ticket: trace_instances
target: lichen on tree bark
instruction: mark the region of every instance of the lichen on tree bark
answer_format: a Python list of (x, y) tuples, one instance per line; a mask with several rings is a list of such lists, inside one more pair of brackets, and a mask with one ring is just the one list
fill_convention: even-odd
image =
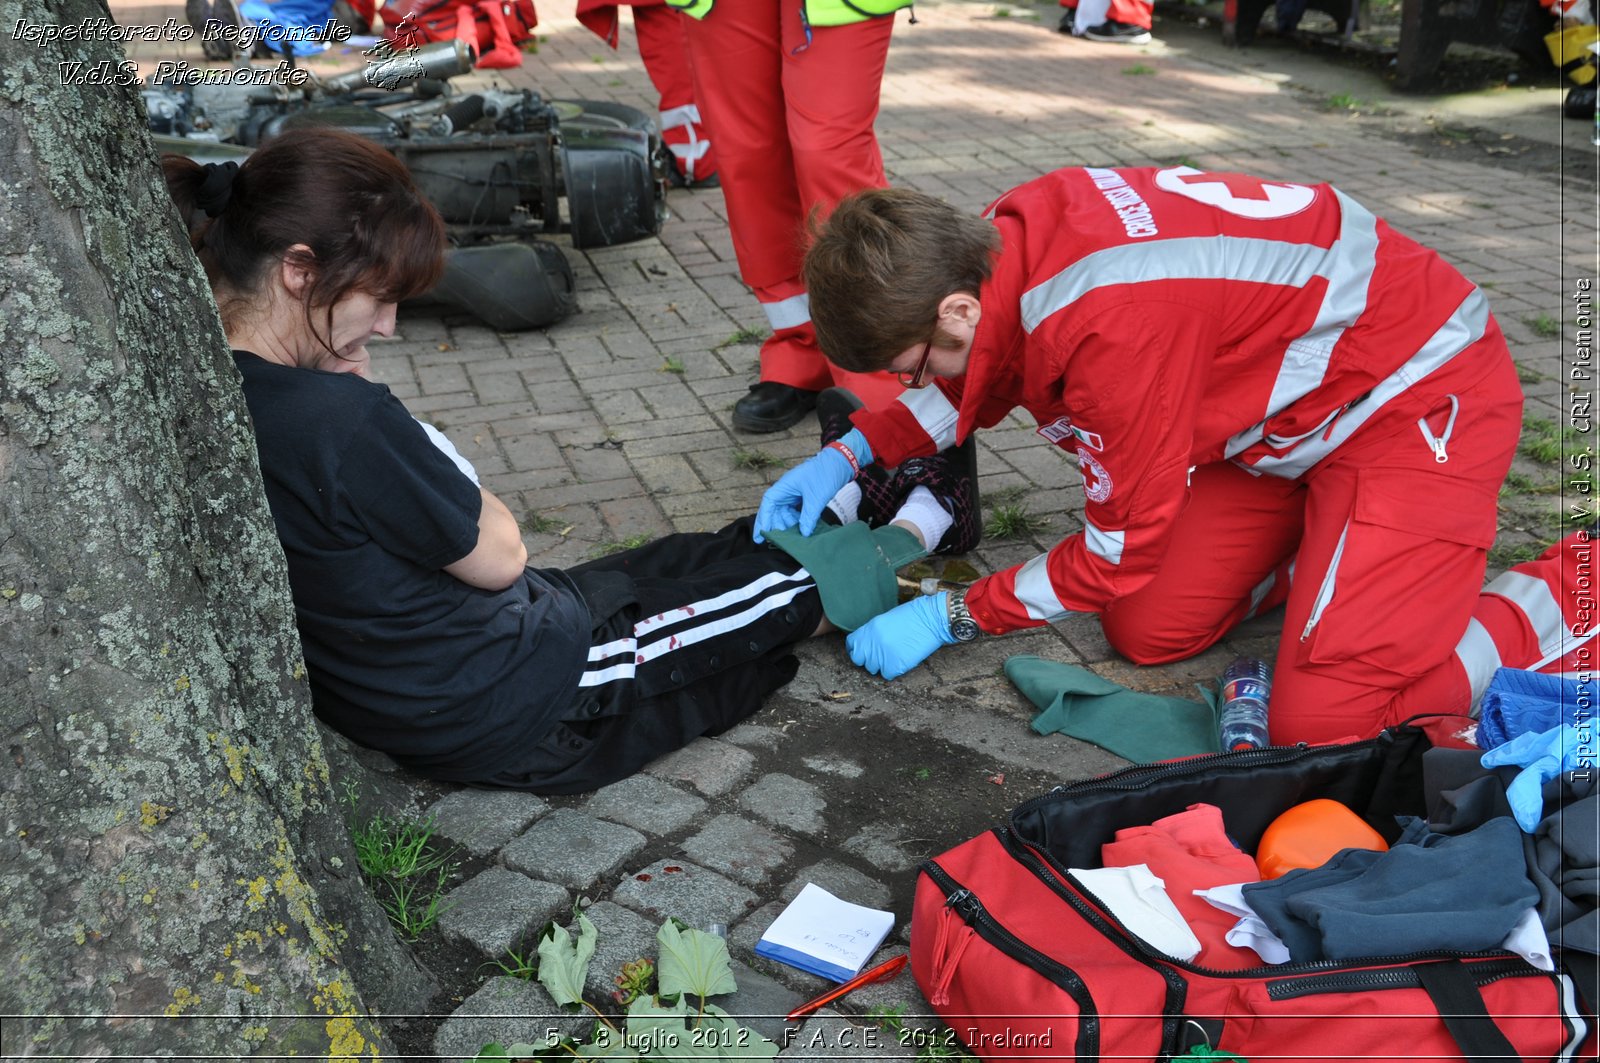
[(245, 407), (205, 282), (166, 198), (134, 86), (63, 86), (57, 63), (122, 58), (114, 42), (26, 43), (8, 32), (19, 20), (66, 25), (109, 14), (99, 2), (0, 5), (0, 177), (0, 790), (0, 1015), (0, 1054), (227, 1056), (260, 1053), (373, 1057), (385, 1043), (361, 996), (420, 1003), (426, 984), (362, 891), (312, 719), (280, 549), (266, 508)]

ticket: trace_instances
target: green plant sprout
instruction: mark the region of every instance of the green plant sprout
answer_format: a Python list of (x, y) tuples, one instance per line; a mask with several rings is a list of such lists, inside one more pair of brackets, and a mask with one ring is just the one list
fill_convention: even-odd
[[(436, 828), (432, 821), (402, 821), (375, 814), (368, 822), (351, 827), (351, 835), (359, 865), (373, 894), (398, 933), (413, 942), (434, 925), (445, 910), (443, 899), (444, 888), (459, 865), (449, 858), (454, 852), (436, 853), (430, 845)], [(347, 788), (346, 795), (353, 814), (356, 802), (353, 788)]]
[(985, 524), (984, 534), (992, 539), (1020, 538), (1044, 529), (1049, 525), (1049, 519), (1029, 513), (1026, 507), (1021, 505), (1002, 505), (992, 508)]
[[(617, 978), (618, 987), (636, 989), (621, 1027), (582, 996), (599, 935), (589, 918), (580, 912), (576, 941), (566, 929), (552, 926), (538, 944), (538, 979), (559, 1006), (579, 1005), (591, 1011), (597, 1021), (589, 1040), (583, 1043), (553, 1035), (543, 1045), (486, 1043), (476, 1060), (556, 1058), (584, 1061), (613, 1060), (764, 1060), (776, 1057), (779, 1046), (735, 1021), (725, 1010), (707, 1003), (706, 998), (736, 991), (726, 941), (668, 918), (658, 933), (659, 964), (652, 968), (647, 959), (624, 965), (624, 977)], [(655, 994), (647, 991), (652, 969), (658, 983)]]

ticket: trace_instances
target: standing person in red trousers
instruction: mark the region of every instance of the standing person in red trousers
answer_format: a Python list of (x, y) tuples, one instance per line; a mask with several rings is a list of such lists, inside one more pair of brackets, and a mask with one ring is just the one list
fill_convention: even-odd
[(760, 381), (734, 406), (733, 427), (744, 432), (775, 432), (799, 422), (815, 405), (817, 392), (836, 384), (850, 390), (872, 408), (889, 401), (901, 390), (888, 373), (852, 373), (832, 367), (817, 346), (800, 272), (804, 220), (814, 207), (826, 209), (850, 192), (887, 184), (874, 126), (894, 14), (911, 0), (667, 0), (690, 17), (687, 30), (698, 102), (716, 139), (721, 183), (742, 280), (756, 293), (773, 331), (760, 354)]
[[(666, 0), (626, 0), (633, 12), (633, 21), (641, 59), (659, 97), (659, 119), (662, 137), (674, 158), (673, 182), (682, 187), (716, 187), (718, 162), (696, 100), (685, 35), (685, 16), (667, 6)], [(619, 26), (618, 4), (609, 0), (579, 0), (576, 15), (579, 21), (615, 49), (618, 43)]]
[(1035, 418), (1041, 438), (1071, 455), (1084, 479), (1083, 528), (1032, 559), (976, 580), (967, 591), (916, 598), (858, 628), (847, 641), (854, 662), (893, 679), (946, 645), (1095, 612), (1112, 647), (1138, 665), (1174, 662), (1206, 650), (1243, 618), (1285, 604), (1269, 725), (1277, 744), (1374, 733), (1420, 712), (1467, 712), (1498, 665), (1567, 673), (1593, 653), (1593, 544), (1586, 529), (1482, 588), (1487, 552), (1497, 533), (1497, 494), (1518, 443), (1523, 399), (1515, 367), (1483, 292), (1445, 262), (1334, 188), (1177, 167), (1154, 169), (1064, 168), (1010, 191), (979, 218), (923, 194), (888, 188), (846, 198), (818, 231), (805, 263), (819, 335), (830, 357), (854, 369), (890, 368), (912, 389), (884, 410), (854, 413), (854, 430), (777, 481), (762, 501), (755, 533), (796, 525), (806, 534), (829, 499), (869, 462), (888, 466), (950, 446), (1022, 409)]

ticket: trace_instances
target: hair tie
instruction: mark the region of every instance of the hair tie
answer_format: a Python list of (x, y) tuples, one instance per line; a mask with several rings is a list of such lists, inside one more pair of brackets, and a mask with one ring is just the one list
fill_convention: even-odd
[(205, 163), (202, 168), (204, 175), (196, 196), (196, 204), (208, 217), (215, 218), (225, 209), (231, 197), (234, 179), (240, 167), (236, 162), (230, 161), (223, 163)]

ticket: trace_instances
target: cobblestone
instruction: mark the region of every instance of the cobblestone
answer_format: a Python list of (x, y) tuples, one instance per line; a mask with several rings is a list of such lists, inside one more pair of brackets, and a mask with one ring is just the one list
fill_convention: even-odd
[(466, 943), (486, 957), (495, 958), (523, 945), (527, 935), (568, 903), (569, 895), (561, 886), (501, 868), (489, 868), (445, 895), (438, 926), (446, 937)]
[(599, 790), (584, 806), (585, 812), (655, 835), (670, 835), (683, 828), (707, 807), (707, 801), (683, 791), (655, 777), (641, 774)]
[(743, 791), (739, 798), (739, 807), (770, 824), (802, 834), (815, 834), (823, 830), (825, 825), (823, 814), (827, 804), (818, 786), (781, 773), (774, 773), (762, 777)]
[(434, 821), (439, 836), (460, 846), (473, 856), (483, 856), (495, 851), (519, 834), (548, 810), (547, 802), (534, 795), (516, 791), (496, 791), (465, 789), (448, 794), (429, 808), (425, 815)]
[(544, 876), (577, 890), (586, 890), (607, 880), (646, 845), (645, 836), (627, 826), (603, 821), (576, 811), (563, 809), (555, 812), (536, 824), (502, 851), (502, 859), (510, 868)]
[(709, 869), (723, 873), (747, 885), (760, 886), (788, 861), (793, 852), (792, 844), (761, 825), (734, 815), (719, 815), (698, 833), (683, 843), (683, 851), (691, 858)]

